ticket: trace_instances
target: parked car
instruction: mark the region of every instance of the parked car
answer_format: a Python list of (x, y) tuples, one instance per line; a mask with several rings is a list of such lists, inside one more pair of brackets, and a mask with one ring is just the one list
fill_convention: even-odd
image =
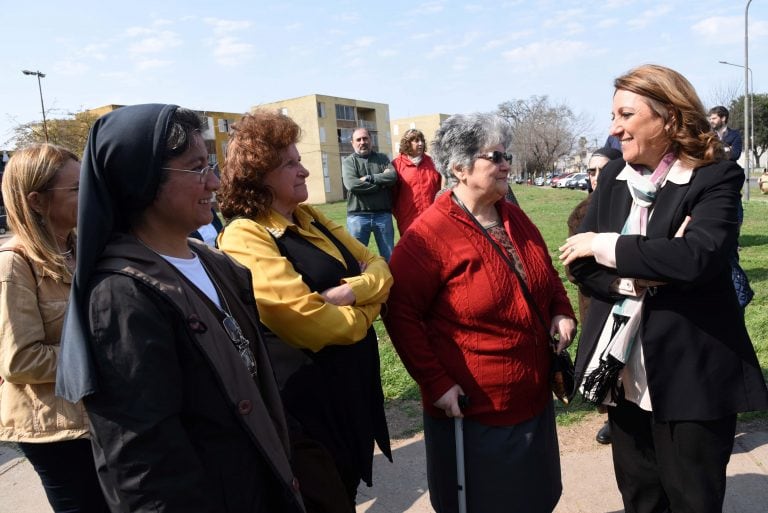
[(567, 173), (553, 178), (551, 184), (552, 187), (563, 188), (565, 187), (565, 182), (574, 174), (572, 173)]
[(584, 190), (588, 189), (588, 177), (587, 173), (574, 173), (565, 183), (565, 187), (570, 189), (574, 189), (578, 188)]
[(543, 186), (545, 183), (545, 177), (541, 176), (537, 176), (534, 180), (534, 185), (539, 186)]

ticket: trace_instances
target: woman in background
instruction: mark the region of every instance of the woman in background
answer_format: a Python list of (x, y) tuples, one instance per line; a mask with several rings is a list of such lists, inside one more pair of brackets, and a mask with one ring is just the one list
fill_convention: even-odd
[(219, 247), (253, 272), (253, 290), (263, 324), (272, 332), (268, 344), (292, 431), (295, 460), (308, 454), (300, 448), (320, 444), (315, 454), (328, 451), (333, 459), (331, 467), (314, 465), (323, 459), (294, 461), (304, 497), (310, 511), (322, 507), (322, 511), (354, 511), (355, 497), (361, 480), (371, 487), (374, 440), (386, 456), (391, 459), (388, 431), (384, 412), (377, 339), (372, 327), (393, 282), (384, 258), (374, 255), (339, 225), (305, 202), (308, 196), (306, 181), (309, 174), (296, 147), (301, 128), (291, 119), (279, 113), (261, 110), (243, 117), (232, 129), (219, 197), (222, 213), (230, 222), (219, 237)]
[(104, 512), (108, 510), (98, 483), (88, 430), (88, 420), (82, 402), (71, 403), (56, 397), (54, 392), (60, 336), (75, 264), (75, 233), (80, 175), (80, 163), (78, 157), (64, 148), (48, 144), (38, 144), (17, 151), (8, 163), (3, 177), (2, 192), (13, 237), (0, 248), (0, 387), (0, 440), (16, 442), (41, 479), (49, 502), (55, 512)]
[(614, 160), (605, 167), (579, 233), (566, 239), (560, 259), (569, 266), (578, 284), (590, 292), (592, 300), (579, 345), (576, 364), (577, 377), (583, 377), (583, 390), (588, 400), (608, 406), (615, 473), (627, 513), (678, 512), (721, 513), (726, 485), (726, 469), (733, 447), (737, 412), (768, 409), (768, 392), (734, 292), (729, 256), (737, 245), (739, 193), (745, 179), (742, 168), (725, 159), (722, 144), (709, 126), (704, 108), (691, 83), (676, 71), (657, 65), (642, 65), (615, 79), (611, 133), (621, 141), (624, 160)]
[(442, 179), (436, 168), (430, 156), (426, 154), (426, 144), (424, 135), (419, 129), (409, 129), (404, 133), (399, 145), (399, 155), (391, 162), (399, 176), (392, 190), (393, 202), (392, 210), (398, 225), (398, 231), (402, 235), (418, 216), (428, 208), (435, 200), (435, 196), (440, 189)]

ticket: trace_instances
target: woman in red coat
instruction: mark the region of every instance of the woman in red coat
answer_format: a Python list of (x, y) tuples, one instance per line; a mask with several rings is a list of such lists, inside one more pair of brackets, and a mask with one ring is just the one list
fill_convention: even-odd
[[(512, 138), (507, 124), (495, 115), (455, 115), (442, 123), (432, 147), (437, 166), (451, 189), (436, 200), (403, 235), (395, 249), (390, 264), (394, 280), (384, 321), (398, 352), (422, 391), (428, 480), (432, 505), (438, 513), (457, 511), (453, 417), (464, 417), (468, 510), (489, 513), (513, 510), (519, 512), (549, 512), (555, 507), (561, 492), (560, 466), (549, 377), (551, 356), (550, 335), (559, 335), (559, 351), (569, 344), (575, 330), (574, 314), (539, 231), (519, 208), (504, 200), (511, 156), (505, 152)], [(469, 397), (469, 406), (463, 412), (458, 405), (461, 394)], [(535, 303), (533, 309), (522, 290), (524, 282)]]
[(435, 168), (433, 160), (425, 153), (426, 145), (424, 134), (417, 129), (409, 129), (404, 134), (399, 146), (399, 155), (392, 162), (398, 176), (397, 182), (392, 190), (393, 200), (393, 214), (397, 222), (399, 233), (402, 235), (418, 216), (426, 210), (434, 201), (435, 197), (441, 186), (441, 177)]

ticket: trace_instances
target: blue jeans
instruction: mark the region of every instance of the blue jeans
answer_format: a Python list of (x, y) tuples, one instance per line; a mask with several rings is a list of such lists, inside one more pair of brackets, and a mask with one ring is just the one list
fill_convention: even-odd
[(391, 256), (394, 245), (394, 230), (392, 216), (390, 212), (379, 212), (375, 213), (348, 213), (347, 218), (347, 228), (351, 235), (367, 247), (370, 239), (370, 235), (373, 230), (373, 232), (380, 254), (388, 263)]

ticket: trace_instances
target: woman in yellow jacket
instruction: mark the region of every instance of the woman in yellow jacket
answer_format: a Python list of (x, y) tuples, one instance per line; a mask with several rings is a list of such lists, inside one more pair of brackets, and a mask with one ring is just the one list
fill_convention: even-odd
[[(309, 174), (296, 147), (301, 128), (289, 117), (270, 111), (260, 110), (245, 116), (233, 126), (218, 196), (223, 215), (231, 221), (219, 237), (219, 248), (252, 271), (254, 295), (263, 324), (268, 328), (267, 344), (288, 417), (294, 467), (308, 511), (354, 512), (356, 492), (361, 480), (371, 487), (374, 440), (387, 457), (391, 458), (380, 377), (377, 341), (372, 325), (388, 295), (393, 280), (386, 262), (357, 241), (344, 228), (305, 203), (308, 196), (306, 181)], [(327, 458), (309, 456), (307, 446), (313, 447), (312, 454), (327, 453), (332, 461), (326, 465)]]
[(82, 403), (72, 404), (54, 395), (54, 389), (60, 336), (74, 268), (75, 229), (77, 216), (80, 163), (76, 155), (62, 148), (47, 144), (38, 144), (16, 152), (8, 163), (3, 178), (2, 193), (13, 237), (0, 248), (0, 379), (0, 440), (16, 442), (40, 477), (54, 512), (108, 512), (98, 482), (88, 434), (87, 418)]

